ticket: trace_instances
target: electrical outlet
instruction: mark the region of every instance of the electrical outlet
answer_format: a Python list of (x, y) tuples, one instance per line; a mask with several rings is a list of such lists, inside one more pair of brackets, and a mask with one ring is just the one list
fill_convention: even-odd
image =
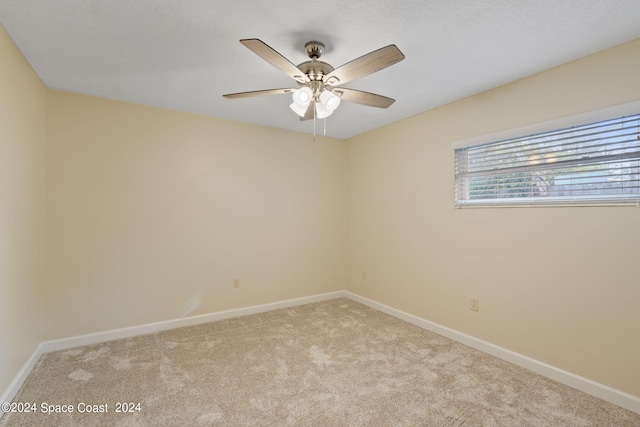
[(476, 297), (470, 297), (470, 310), (475, 311), (479, 311), (479, 299)]
[(362, 271), (362, 280), (367, 280), (367, 273), (366, 271)]
[(238, 277), (234, 277), (233, 280), (233, 287), (235, 288), (239, 288), (240, 286), (240, 278)]

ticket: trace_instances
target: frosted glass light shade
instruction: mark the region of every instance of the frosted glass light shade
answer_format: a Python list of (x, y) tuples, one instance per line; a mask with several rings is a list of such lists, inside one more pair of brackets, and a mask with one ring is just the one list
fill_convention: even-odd
[(300, 105), (294, 102), (295, 103), (290, 104), (290, 108), (297, 114), (301, 117), (305, 117), (304, 116), (308, 107), (309, 102), (308, 101), (306, 105)]
[(294, 91), (293, 94), (293, 99), (294, 103), (300, 106), (304, 106), (306, 108), (311, 100), (313, 96), (313, 92), (310, 88), (305, 86), (301, 88)]
[(323, 91), (320, 96), (320, 101), (323, 106), (326, 110), (331, 112), (335, 110), (339, 106), (340, 102), (340, 97), (327, 90)]
[(316, 106), (316, 117), (320, 119), (323, 119), (329, 116), (334, 112), (332, 111), (327, 110), (321, 102), (317, 102), (315, 108)]

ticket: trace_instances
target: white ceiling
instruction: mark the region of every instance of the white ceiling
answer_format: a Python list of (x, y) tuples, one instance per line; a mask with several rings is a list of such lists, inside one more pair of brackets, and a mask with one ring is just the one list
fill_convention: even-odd
[(344, 102), (326, 122), (328, 136), (346, 138), (640, 37), (640, 0), (325, 0), (321, 2), (277, 0), (0, 0), (0, 21), (47, 87), (298, 131), (313, 133), (313, 121), (303, 122), (289, 109), (290, 95), (228, 100), (221, 96), (226, 93), (296, 86), (294, 81), (237, 42), (243, 38), (259, 38), (296, 64), (305, 61), (304, 42), (318, 39), (327, 45), (322, 59), (336, 67), (387, 44), (396, 44), (407, 59), (379, 72), (344, 85), (348, 87), (378, 93), (398, 100), (387, 110)]

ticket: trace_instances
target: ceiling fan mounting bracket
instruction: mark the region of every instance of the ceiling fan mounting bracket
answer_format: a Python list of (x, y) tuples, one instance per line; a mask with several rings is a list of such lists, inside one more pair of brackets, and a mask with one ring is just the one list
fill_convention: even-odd
[(324, 51), (324, 45), (322, 42), (316, 41), (310, 41), (305, 44), (305, 49), (306, 53), (312, 60), (321, 58), (320, 57)]

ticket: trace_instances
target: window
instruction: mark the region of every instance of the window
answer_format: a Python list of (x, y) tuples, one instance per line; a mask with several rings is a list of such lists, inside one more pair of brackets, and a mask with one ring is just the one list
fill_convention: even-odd
[[(608, 119), (486, 143), (474, 141), (464, 141), (455, 145), (455, 207), (592, 205), (640, 204), (640, 114), (631, 114)], [(640, 111), (640, 105), (634, 111)]]

